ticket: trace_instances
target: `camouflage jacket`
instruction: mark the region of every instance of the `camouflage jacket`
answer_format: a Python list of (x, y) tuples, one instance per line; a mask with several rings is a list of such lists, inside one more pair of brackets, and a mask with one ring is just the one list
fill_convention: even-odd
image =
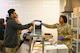
[(63, 36), (64, 38), (64, 40), (62, 41), (58, 40), (58, 44), (64, 44), (68, 46), (68, 48), (72, 48), (72, 44), (71, 40), (72, 36), (72, 33), (70, 25), (69, 25), (66, 23), (65, 23), (62, 25), (58, 23), (51, 25), (45, 24), (45, 23), (42, 25), (48, 28), (53, 28), (51, 29), (57, 28), (58, 34), (58, 38)]

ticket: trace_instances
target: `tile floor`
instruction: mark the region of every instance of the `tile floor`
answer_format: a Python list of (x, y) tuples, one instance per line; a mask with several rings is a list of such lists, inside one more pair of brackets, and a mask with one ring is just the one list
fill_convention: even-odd
[(18, 53), (29, 53), (29, 45), (24, 43), (23, 43), (17, 52)]

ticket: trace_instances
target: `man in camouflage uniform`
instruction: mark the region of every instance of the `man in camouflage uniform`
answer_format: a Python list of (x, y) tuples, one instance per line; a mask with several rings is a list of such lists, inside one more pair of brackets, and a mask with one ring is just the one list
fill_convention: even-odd
[(69, 53), (71, 53), (72, 45), (71, 39), (72, 37), (72, 33), (70, 25), (67, 24), (67, 20), (66, 16), (62, 15), (61, 14), (59, 21), (60, 22), (52, 25), (50, 25), (43, 23), (43, 27), (44, 26), (48, 28), (53, 28), (51, 29), (56, 28), (57, 28), (58, 34), (58, 44), (64, 44), (68, 47), (69, 51), (68, 49)]
[(4, 51), (4, 47), (3, 42), (4, 41), (0, 40), (0, 53), (3, 53)]
[(3, 43), (4, 35), (5, 27), (4, 23), (4, 19), (2, 18), (0, 18), (0, 53), (4, 53), (4, 41)]

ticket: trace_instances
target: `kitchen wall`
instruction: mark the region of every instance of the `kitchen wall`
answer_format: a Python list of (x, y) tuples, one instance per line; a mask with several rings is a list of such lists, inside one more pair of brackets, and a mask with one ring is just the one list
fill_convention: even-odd
[[(60, 12), (59, 14), (60, 10), (59, 5), (59, 0), (0, 0), (0, 17), (5, 18), (7, 15), (7, 10), (11, 8), (17, 9), (16, 10), (16, 11), (19, 17), (19, 19), (23, 25), (24, 24), (34, 21), (32, 20), (42, 20), (42, 22), (50, 24), (58, 23), (59, 16)], [(51, 29), (45, 28), (43, 25), (42, 29), (43, 33), (48, 32), (52, 33), (54, 36), (55, 40), (58, 40), (56, 39), (57, 35), (56, 37), (57, 34), (56, 29)]]

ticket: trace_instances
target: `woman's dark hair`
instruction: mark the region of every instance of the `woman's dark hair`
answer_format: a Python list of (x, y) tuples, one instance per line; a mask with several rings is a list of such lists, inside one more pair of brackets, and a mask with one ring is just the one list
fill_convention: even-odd
[(9, 9), (8, 12), (9, 16), (16, 10), (14, 9)]
[(62, 17), (64, 21), (64, 23), (67, 23), (67, 17), (64, 15), (60, 15), (60, 17)]
[(4, 19), (2, 18), (0, 18), (0, 24), (3, 24), (4, 23)]

